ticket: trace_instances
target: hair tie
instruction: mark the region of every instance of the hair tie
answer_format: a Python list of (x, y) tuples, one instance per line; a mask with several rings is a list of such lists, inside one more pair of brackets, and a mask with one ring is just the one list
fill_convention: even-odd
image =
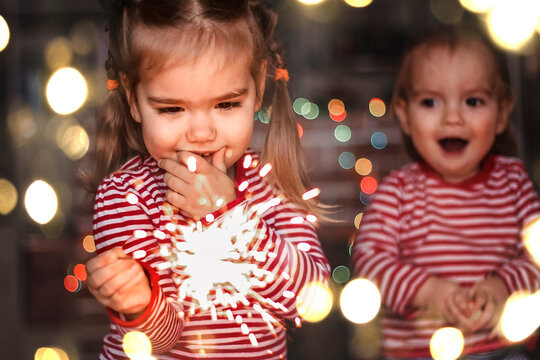
[(288, 72), (286, 68), (276, 68), (275, 71), (275, 80), (277, 81), (284, 78), (287, 83), (289, 80), (289, 76)]
[(119, 82), (117, 80), (107, 79), (107, 90), (114, 90), (118, 88), (119, 86)]

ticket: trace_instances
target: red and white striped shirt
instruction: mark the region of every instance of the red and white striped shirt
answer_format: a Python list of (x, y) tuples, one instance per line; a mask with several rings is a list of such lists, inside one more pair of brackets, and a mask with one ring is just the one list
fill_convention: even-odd
[[(169, 223), (187, 224), (186, 218), (177, 213), (171, 214), (167, 207), (165, 196), (167, 187), (163, 180), (163, 173), (153, 158), (135, 157), (126, 163), (121, 169), (105, 179), (98, 189), (94, 209), (94, 236), (98, 254), (120, 245), (129, 254), (142, 249), (148, 255), (140, 261), (149, 273), (152, 287), (152, 297), (148, 308), (139, 318), (132, 321), (124, 321), (109, 309), (109, 314), (112, 320), (110, 332), (105, 338), (100, 359), (128, 359), (122, 348), (123, 335), (130, 331), (140, 331), (147, 335), (151, 342), (154, 356), (159, 359), (286, 359), (286, 332), (284, 326), (271, 326), (254, 307), (239, 303), (236, 308), (216, 305), (217, 317), (209, 310), (190, 313), (193, 300), (188, 296), (181, 302), (177, 301), (179, 284), (174, 283), (173, 272), (181, 278), (189, 275), (182, 273), (182, 268), (160, 270), (159, 265), (165, 261), (157, 252), (160, 245), (170, 245), (172, 234), (167, 228)], [(260, 267), (275, 274), (275, 280), (253, 290), (260, 296), (282, 305), (277, 308), (263, 302), (259, 304), (271, 315), (278, 320), (288, 319), (295, 320), (299, 315), (296, 308), (296, 298), (290, 294), (298, 294), (304, 285), (314, 281), (326, 282), (329, 275), (329, 266), (322, 251), (314, 226), (304, 218), (307, 213), (286, 199), (282, 199), (281, 203), (263, 212), (258, 219), (256, 235), (252, 244), (253, 249), (271, 248), (275, 256), (267, 258)], [(243, 158), (237, 162), (236, 185), (246, 181), (250, 184), (233, 202), (224, 207), (222, 213), (240, 206), (251, 206), (268, 201), (279, 194), (259, 174), (259, 166), (242, 168)], [(155, 229), (167, 234), (164, 240), (152, 235)], [(245, 154), (257, 159), (256, 154), (249, 150)], [(257, 302), (253, 297), (247, 296), (252, 305)], [(138, 235), (134, 237), (135, 230), (142, 230)], [(228, 316), (218, 315), (227, 312)]]
[[(491, 274), (499, 275), (504, 281), (510, 293), (520, 290), (535, 291), (540, 288), (540, 272), (527, 253), (521, 240), (521, 230), (526, 222), (540, 216), (540, 201), (521, 161), (503, 156), (488, 156), (482, 170), (474, 177), (459, 184), (452, 184), (444, 181), (424, 163), (412, 163), (397, 171), (392, 172), (381, 184), (363, 217), (354, 246), (355, 276), (369, 278), (379, 287), (384, 305), (381, 320), (383, 335), (383, 351), (386, 356), (394, 358), (421, 357), (430, 356), (429, 347), (430, 338), (437, 329), (448, 325), (442, 321), (416, 316), (410, 303), (416, 293), (430, 275), (452, 280), (467, 288)], [(465, 336), (465, 353), (480, 353), (503, 347), (503, 343), (496, 339), (488, 340), (488, 331), (481, 331)]]

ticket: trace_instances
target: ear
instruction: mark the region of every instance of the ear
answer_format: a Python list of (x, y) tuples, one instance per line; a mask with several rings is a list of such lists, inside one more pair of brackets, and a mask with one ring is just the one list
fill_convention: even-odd
[(255, 106), (256, 111), (259, 111), (262, 105), (264, 94), (266, 81), (267, 67), (268, 63), (265, 59), (264, 61), (260, 67), (258, 76), (257, 77), (255, 87), (256, 85), (257, 96)]
[(504, 99), (500, 101), (499, 106), (496, 127), (496, 134), (498, 135), (504, 132), (507, 126), (510, 114), (513, 109), (514, 105), (513, 99)]
[(404, 99), (400, 98), (398, 98), (394, 103), (394, 109), (400, 123), (402, 129), (405, 134), (410, 136), (410, 128), (407, 113), (407, 103)]
[(132, 88), (130, 83), (125, 73), (120, 73), (120, 79), (124, 90), (126, 95), (127, 101), (129, 105), (131, 115), (136, 122), (141, 123), (141, 118), (138, 106), (136, 94), (132, 92)]

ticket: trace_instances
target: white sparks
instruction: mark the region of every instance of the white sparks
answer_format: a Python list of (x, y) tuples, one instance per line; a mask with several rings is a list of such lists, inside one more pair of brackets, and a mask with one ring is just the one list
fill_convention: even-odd
[(130, 192), (126, 195), (126, 198), (127, 202), (133, 205), (137, 204), (138, 203), (138, 199), (136, 195)]
[(223, 198), (219, 198), (216, 202), (216, 205), (218, 208), (223, 206), (225, 204), (225, 200)]
[(165, 226), (166, 229), (171, 232), (175, 232), (176, 231), (176, 227), (175, 224), (171, 223), (167, 223)]
[(294, 292), (287, 290), (286, 289), (283, 293), (283, 295), (285, 298), (289, 298), (291, 299), (295, 297), (296, 296)]
[(136, 230), (133, 232), (133, 236), (138, 239), (142, 239), (142, 238), (146, 237), (147, 234), (146, 231), (142, 230)]
[(265, 177), (271, 170), (272, 169), (272, 165), (268, 163), (264, 165), (259, 172), (259, 174), (261, 177)]
[(145, 257), (147, 253), (146, 252), (145, 250), (137, 250), (133, 252), (132, 257), (135, 259), (141, 259)]
[(309, 222), (314, 223), (317, 221), (317, 217), (315, 215), (309, 214), (311, 215), (307, 215), (306, 218)]
[(247, 324), (243, 323), (242, 322), (241, 329), (241, 330), (244, 335), (248, 335), (250, 332), (249, 328), (248, 328)]
[(160, 240), (164, 240), (166, 237), (165, 233), (161, 232), (163, 231), (158, 230), (154, 230), (153, 234), (155, 238), (159, 239)]
[(241, 193), (242, 192), (247, 189), (248, 185), (249, 185), (248, 181), (243, 181), (238, 187), (238, 189)]
[(282, 273), (283, 279), (284, 277), (287, 281), (288, 280), (290, 279), (290, 275), (288, 273), (284, 272)]
[(258, 346), (258, 342), (254, 334), (252, 333), (250, 333), (249, 336), (248, 336), (251, 342), (252, 346), (256, 347)]
[(314, 198), (320, 194), (320, 189), (318, 188), (314, 188), (306, 192), (302, 195), (302, 199), (304, 200), (308, 200)]
[(215, 219), (214, 215), (212, 214), (207, 214), (205, 218), (208, 223), (210, 223), (214, 221)]
[(251, 155), (247, 155), (244, 157), (243, 164), (243, 168), (246, 169), (251, 165), (252, 161), (252, 157)]
[(196, 158), (192, 156), (189, 156), (187, 160), (187, 166), (189, 171), (191, 172), (195, 172), (197, 167)]
[(304, 222), (304, 218), (300, 216), (296, 216), (298, 217), (294, 217), (290, 220), (291, 224), (302, 224)]
[(296, 317), (295, 320), (295, 324), (297, 327), (301, 327), (302, 323), (300, 318), (298, 317)]
[(305, 242), (301, 242), (297, 244), (297, 246), (298, 250), (306, 252), (310, 250), (311, 248), (310, 244), (309, 244)]

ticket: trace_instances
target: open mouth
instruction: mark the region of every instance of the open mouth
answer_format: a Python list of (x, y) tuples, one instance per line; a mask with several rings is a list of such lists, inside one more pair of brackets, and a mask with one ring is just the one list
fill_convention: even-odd
[(464, 139), (458, 138), (444, 138), (438, 141), (443, 150), (450, 153), (455, 153), (460, 152), (467, 146), (469, 141)]

